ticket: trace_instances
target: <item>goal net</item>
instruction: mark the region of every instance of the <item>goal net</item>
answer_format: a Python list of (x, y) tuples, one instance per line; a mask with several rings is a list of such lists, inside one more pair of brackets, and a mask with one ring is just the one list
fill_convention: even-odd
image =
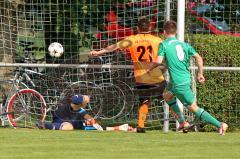
[[(0, 0), (0, 57), (1, 65), (0, 72), (1, 79), (11, 79), (17, 71), (29, 75), (24, 80), (28, 87), (36, 89), (43, 95), (47, 103), (49, 117), (45, 120), (51, 120), (51, 111), (55, 110), (57, 105), (72, 94), (78, 93), (95, 94), (93, 101), (88, 108), (92, 115), (106, 125), (128, 123), (136, 124), (138, 106), (139, 102), (135, 87), (131, 59), (126, 51), (112, 53), (99, 57), (88, 57), (89, 50), (99, 50), (137, 32), (136, 24), (139, 18), (143, 16), (147, 17), (151, 23), (151, 30), (154, 35), (162, 36), (162, 27), (165, 20), (170, 19), (177, 20), (177, 0), (111, 0), (107, 1), (97, 0), (72, 0), (68, 1), (60, 0), (47, 1), (43, 0)], [(239, 48), (239, 1), (229, 3), (218, 1), (190, 1), (186, 1), (185, 40), (191, 43), (203, 57), (206, 67), (207, 84), (203, 86), (193, 85), (200, 105), (211, 112), (215, 113), (218, 119), (228, 121), (239, 126), (239, 102), (238, 98), (239, 60), (237, 52)], [(165, 108), (162, 100), (152, 97), (152, 104), (146, 125), (149, 129), (162, 128), (165, 121), (170, 121), (170, 128), (175, 128), (175, 121)], [(58, 42), (64, 46), (64, 54), (58, 58), (48, 55), (48, 46), (53, 42)], [(186, 115), (189, 120), (194, 120), (194, 116), (186, 111)], [(196, 70), (192, 68), (193, 81), (195, 81)], [(219, 92), (218, 97), (211, 91)], [(216, 70), (209, 66), (220, 67)], [(221, 108), (214, 105), (222, 106)]]
[[(93, 93), (95, 98), (89, 109), (93, 115), (104, 123), (108, 124), (125, 123), (136, 123), (138, 106), (138, 96), (136, 95), (131, 60), (126, 52), (120, 52), (117, 54), (110, 54), (99, 57), (89, 58), (88, 54), (91, 49), (99, 50), (124, 38), (137, 32), (136, 23), (143, 16), (147, 17), (151, 23), (152, 33), (159, 36), (162, 32), (161, 28), (165, 18), (165, 1), (149, 0), (139, 1), (115, 0), (105, 1), (93, 0), (89, 1), (81, 0), (75, 0), (67, 1), (59, 0), (51, 1), (40, 0), (32, 1), (28, 0), (16, 1), (0, 1), (1, 20), (0, 35), (0, 48), (2, 64), (6, 63), (12, 65), (7, 67), (1, 67), (2, 75), (1, 79), (11, 79), (16, 72), (26, 73), (30, 79), (24, 80), (28, 87), (36, 89), (44, 96), (48, 106), (49, 113), (54, 110), (61, 100), (65, 100), (64, 95), (69, 96), (74, 93)], [(147, 125), (149, 128), (154, 127), (162, 127), (163, 121), (163, 101), (158, 99), (153, 98)], [(59, 58), (55, 58), (50, 56), (47, 51), (48, 45), (53, 42), (58, 42), (64, 46), (64, 54)], [(112, 65), (116, 67), (103, 67)]]

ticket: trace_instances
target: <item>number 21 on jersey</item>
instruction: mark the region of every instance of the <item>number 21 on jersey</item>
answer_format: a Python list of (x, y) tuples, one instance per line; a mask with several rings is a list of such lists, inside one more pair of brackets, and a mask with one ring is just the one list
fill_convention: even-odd
[[(137, 48), (137, 52), (139, 52), (140, 53), (138, 57), (138, 61), (145, 61), (150, 60), (148, 61), (152, 62), (152, 59), (153, 49), (151, 45), (147, 46), (138, 46)], [(145, 56), (146, 53), (150, 54), (148, 55), (148, 59), (147, 60)]]

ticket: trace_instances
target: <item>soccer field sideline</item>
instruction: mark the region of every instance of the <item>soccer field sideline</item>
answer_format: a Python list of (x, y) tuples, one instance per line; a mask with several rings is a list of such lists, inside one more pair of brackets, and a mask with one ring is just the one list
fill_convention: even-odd
[(77, 158), (86, 159), (116, 159), (120, 158), (133, 159), (179, 159), (203, 159), (214, 159), (218, 158), (231, 159), (240, 159), (240, 133), (228, 133), (224, 136), (221, 136), (216, 133), (207, 133), (193, 132), (186, 134), (173, 132), (165, 133), (158, 131), (149, 131), (145, 134), (130, 133), (122, 132), (108, 132), (86, 131), (71, 131), (71, 132), (28, 129), (21, 129), (17, 130), (11, 129), (1, 129), (0, 138), (1, 147), (0, 152), (0, 159), (51, 159), (55, 158), (60, 159), (73, 159)]

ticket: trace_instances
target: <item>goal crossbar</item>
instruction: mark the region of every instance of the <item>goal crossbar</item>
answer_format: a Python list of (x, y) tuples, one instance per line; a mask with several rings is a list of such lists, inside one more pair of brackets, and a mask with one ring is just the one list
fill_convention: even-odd
[[(6, 63), (0, 62), (0, 67), (31, 67), (48, 68), (60, 68), (58, 67), (67, 68), (99, 68), (106, 69), (104, 68), (113, 69), (133, 69), (133, 65), (121, 65), (103, 64), (102, 65), (96, 64), (45, 64), (27, 63)], [(240, 67), (222, 67), (210, 66), (206, 66), (202, 68), (205, 70), (222, 71), (240, 71)], [(189, 68), (195, 70), (198, 68), (195, 66), (191, 67)], [(162, 65), (161, 68), (164, 68)]]

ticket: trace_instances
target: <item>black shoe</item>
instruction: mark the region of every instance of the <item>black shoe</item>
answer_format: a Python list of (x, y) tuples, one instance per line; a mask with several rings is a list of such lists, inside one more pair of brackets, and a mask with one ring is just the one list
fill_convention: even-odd
[(40, 129), (45, 129), (45, 125), (44, 122), (43, 122), (40, 120), (35, 123), (36, 127), (38, 127)]
[(145, 128), (137, 127), (137, 133), (146, 133)]
[(188, 133), (189, 131), (190, 130), (194, 128), (194, 125), (189, 123), (186, 121), (184, 121), (181, 125), (180, 123), (180, 128), (179, 126), (178, 131), (182, 131), (184, 133)]

